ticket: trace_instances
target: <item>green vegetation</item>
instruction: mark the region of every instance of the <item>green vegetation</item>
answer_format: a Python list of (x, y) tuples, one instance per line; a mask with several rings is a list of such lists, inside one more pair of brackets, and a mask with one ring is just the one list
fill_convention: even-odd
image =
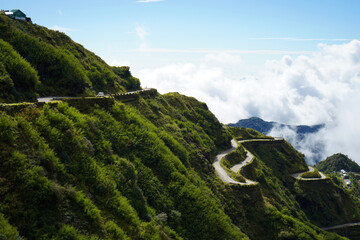
[[(276, 207), (277, 211), (308, 224), (310, 222), (319, 226), (331, 226), (342, 223), (358, 221), (360, 214), (359, 201), (349, 192), (337, 187), (330, 179), (315, 181), (298, 181), (291, 177), (290, 173), (304, 171), (308, 169), (304, 160), (304, 156), (291, 147), (286, 141), (277, 141), (259, 142), (255, 141), (243, 143), (244, 147), (256, 156), (255, 164), (252, 164), (253, 169), (249, 169), (242, 173), (245, 177), (258, 182), (265, 201), (266, 206)], [(281, 239), (280, 236), (285, 236), (289, 239), (297, 239), (296, 235), (285, 230), (276, 233), (281, 235), (275, 236), (275, 232), (271, 238)], [(296, 224), (298, 229), (302, 227)], [(257, 218), (261, 218), (259, 213)], [(279, 225), (276, 220), (275, 225)], [(266, 235), (271, 233), (262, 233)]]
[(313, 170), (315, 171), (310, 171), (302, 173), (300, 176), (300, 177), (305, 178), (321, 178), (321, 176), (318, 170), (316, 169)]
[(29, 101), (36, 101), (36, 95), (48, 96), (51, 95), (89, 96), (101, 91), (108, 93), (115, 93), (140, 89), (140, 81), (136, 78), (132, 77), (128, 67), (110, 67), (102, 60), (97, 56), (80, 45), (74, 42), (66, 35), (57, 31), (53, 31), (37, 25), (22, 21), (15, 21), (3, 15), (0, 15), (0, 81), (2, 88), (1, 90), (0, 101), (6, 102)]
[(359, 200), (354, 198), (349, 192), (337, 186), (329, 179), (324, 180), (306, 181), (297, 181), (295, 185), (297, 200), (303, 210), (313, 223), (319, 226), (332, 226), (344, 223), (354, 222), (358, 222), (360, 219)]
[[(47, 105), (42, 108), (30, 108), (13, 116), (2, 114), (0, 118), (0, 147), (2, 160), (0, 174), (2, 183), (0, 202), (1, 212), (8, 218), (11, 225), (18, 227), (20, 234), (28, 239), (57, 238), (64, 236), (83, 238), (97, 237), (115, 239), (120, 235), (124, 238), (139, 239), (154, 239), (164, 235), (180, 238), (178, 234), (190, 239), (224, 239), (222, 238), (240, 239), (246, 236), (231, 224), (231, 220), (223, 211), (217, 198), (200, 178), (187, 165), (197, 165), (187, 158), (194, 160), (199, 156), (206, 159), (204, 155), (214, 151), (215, 143), (202, 129), (189, 121), (182, 122), (184, 129), (189, 128), (182, 138), (181, 142), (188, 142), (187, 147), (181, 144), (170, 134), (164, 130), (160, 131), (148, 120), (142, 116), (137, 108), (118, 103), (110, 110), (95, 109), (86, 115), (64, 103), (60, 103), (57, 107), (51, 108)], [(167, 214), (167, 221), (159, 221), (155, 216), (161, 213)], [(168, 117), (168, 125), (178, 128), (176, 121)], [(220, 136), (223, 136), (221, 124), (214, 122), (219, 125)], [(193, 149), (191, 157), (185, 148)], [(189, 141), (185, 141), (184, 137), (189, 137)], [(189, 130), (197, 127), (197, 131)]]
[(232, 152), (228, 154), (227, 155), (222, 161), (225, 166), (229, 168), (230, 168), (235, 165), (240, 163), (246, 159), (247, 153), (241, 145)]
[(253, 142), (246, 142), (242, 143), (247, 149), (264, 162), (267, 166), (271, 168), (275, 175), (281, 179), (288, 179), (291, 173), (304, 171), (308, 169), (307, 165), (304, 159), (304, 155), (296, 151), (290, 144), (285, 141), (271, 141), (261, 142), (255, 141)]
[(10, 225), (1, 212), (0, 215), (0, 239), (22, 239), (19, 235), (17, 229)]
[(113, 72), (122, 79), (125, 80), (124, 85), (125, 88), (129, 91), (136, 90), (140, 89), (140, 83), (139, 79), (132, 76), (129, 70), (130, 68), (126, 66), (121, 66), (123, 67), (112, 67)]
[(0, 40), (0, 101), (13, 102), (25, 100), (31, 100), (35, 101), (36, 97), (34, 94), (36, 87), (40, 84), (38, 75), (34, 68), (26, 61), (13, 49), (11, 45), (1, 39)]
[(273, 225), (273, 229), (285, 229), (281, 231), (273, 234), (277, 234), (276, 239), (303, 239), (310, 240), (317, 239), (321, 240), (342, 239), (347, 239), (345, 238), (340, 238), (330, 233), (324, 232), (317, 228), (309, 228), (310, 224), (306, 222), (302, 222), (295, 218), (289, 215), (289, 210), (284, 209), (280, 212), (276, 210), (277, 209), (273, 207), (268, 208), (266, 213), (269, 217), (269, 221), (268, 224)]
[(328, 231), (332, 232), (337, 233), (342, 236), (344, 236), (352, 240), (356, 240), (360, 239), (360, 229), (359, 225), (355, 225), (357, 226), (352, 226), (341, 228), (330, 230)]
[(273, 137), (267, 136), (255, 130), (250, 128), (234, 127), (228, 127), (229, 130), (233, 137), (238, 140), (257, 139), (273, 139)]
[(342, 169), (348, 172), (351, 172), (360, 173), (360, 166), (355, 162), (349, 158), (345, 155), (340, 153), (338, 153), (328, 157), (314, 166), (319, 169), (321, 171), (327, 173), (338, 172)]
[[(256, 164), (255, 178), (262, 186), (245, 186), (240, 189), (227, 188), (216, 176), (210, 163), (220, 145), (224, 149), (229, 147), (230, 136), (205, 105), (191, 98), (176, 94), (159, 95), (125, 105), (118, 102), (110, 109), (90, 108), (84, 114), (64, 103), (22, 109), (9, 115), (2, 113), (0, 117), (0, 145), (2, 161), (0, 165), (0, 211), (5, 217), (2, 222), (11, 236), (19, 235), (28, 239), (62, 239), (66, 238), (81, 239), (99, 238), (110, 239), (159, 239), (163, 236), (174, 239), (246, 239), (246, 234), (255, 239), (277, 239), (278, 235), (289, 227), (280, 225), (265, 225), (272, 217), (266, 211), (266, 203), (281, 210), (285, 207), (294, 213), (291, 217), (305, 221), (306, 217), (284, 186), (259, 159)], [(304, 228), (311, 232), (315, 227), (308, 223)], [(298, 225), (294, 223), (293, 231), (301, 231)], [(316, 237), (327, 233), (316, 231)]]
[[(306, 170), (305, 157), (284, 141), (254, 142), (243, 143), (255, 156), (253, 162), (242, 169), (240, 173), (230, 173), (234, 178), (243, 182), (245, 177), (260, 183), (252, 185), (236, 185), (224, 184), (217, 176), (212, 165), (214, 158), (218, 152), (229, 148), (232, 135), (237, 139), (271, 138), (250, 129), (224, 127), (209, 110), (206, 104), (177, 93), (161, 95), (153, 91), (148, 94), (138, 94), (129, 100), (121, 97), (109, 98), (67, 99), (53, 103), (32, 103), (0, 104), (0, 239), (139, 239), (190, 239), (342, 239), (338, 235), (320, 230), (311, 223), (330, 224), (359, 219), (358, 200), (329, 182), (317, 192), (313, 188), (292, 178), (289, 173)], [(34, 101), (37, 95), (93, 95), (98, 91), (117, 93), (141, 88), (139, 80), (131, 75), (128, 67), (110, 67), (98, 57), (70, 39), (64, 34), (22, 21), (14, 21), (0, 14), (0, 79), (2, 83), (0, 98), (1, 102)], [(230, 166), (243, 160), (247, 154), (240, 146), (221, 163)], [(336, 208), (341, 198), (345, 207)], [(318, 220), (317, 214), (325, 219), (322, 223)]]
[(230, 166), (229, 168), (229, 162), (227, 161), (225, 157), (221, 159), (220, 162), (221, 167), (224, 169), (231, 178), (239, 182), (245, 183), (246, 181), (246, 180), (238, 171), (237, 173), (233, 172), (230, 168), (232, 167)]

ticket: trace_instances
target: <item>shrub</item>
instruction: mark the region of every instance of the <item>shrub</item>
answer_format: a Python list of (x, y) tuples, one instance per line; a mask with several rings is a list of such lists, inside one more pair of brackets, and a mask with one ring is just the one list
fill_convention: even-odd
[(20, 238), (18, 233), (17, 229), (9, 224), (2, 213), (0, 213), (0, 239), (19, 239), (19, 240), (23, 238)]
[(106, 236), (110, 238), (111, 239), (120, 239), (127, 240), (129, 239), (126, 235), (123, 230), (112, 221), (107, 221), (105, 225), (105, 232)]
[(77, 228), (76, 230), (73, 226), (65, 225), (60, 229), (60, 230), (56, 239), (57, 240), (81, 240), (86, 239), (78, 233)]
[(305, 172), (300, 175), (300, 177), (305, 178), (321, 178), (321, 176), (317, 169), (313, 169), (315, 170), (310, 172)]
[(239, 146), (236, 150), (229, 153), (226, 157), (226, 159), (232, 166), (241, 162), (245, 160), (247, 155), (247, 153), (242, 146)]
[(77, 192), (75, 198), (76, 202), (82, 207), (85, 214), (91, 219), (95, 222), (99, 222), (101, 219), (100, 210), (92, 203), (90, 199), (85, 196), (82, 192)]
[(136, 90), (140, 89), (140, 83), (139, 79), (132, 76), (129, 70), (129, 67), (123, 66), (121, 67), (112, 67), (113, 72), (121, 78), (125, 80), (126, 80), (125, 85), (126, 89), (131, 91), (132, 90)]
[(11, 145), (14, 143), (15, 139), (15, 137), (13, 133), (15, 126), (16, 126), (15, 121), (8, 116), (3, 114), (0, 114), (0, 143), (3, 142), (7, 144)]
[(23, 100), (35, 100), (35, 89), (39, 83), (39, 78), (36, 71), (30, 64), (30, 63), (23, 59), (18, 52), (16, 52), (10, 44), (0, 39), (0, 98), (4, 98), (6, 101)]

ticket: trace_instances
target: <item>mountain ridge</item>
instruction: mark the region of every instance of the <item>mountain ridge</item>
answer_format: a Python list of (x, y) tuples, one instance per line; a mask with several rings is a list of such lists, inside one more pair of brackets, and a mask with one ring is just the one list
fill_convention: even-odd
[[(0, 96), (0, 101), (5, 102), (32, 101), (36, 101), (36, 96), (47, 96), (51, 95), (70, 96), (94, 96), (98, 92), (117, 93), (140, 89), (140, 83), (138, 79), (133, 77), (130, 72), (128, 67), (112, 67), (106, 64), (102, 59), (86, 49), (81, 45), (71, 40), (68, 36), (61, 32), (55, 31), (27, 22), (14, 20), (0, 13), (0, 46), (2, 50), (0, 70), (0, 76), (3, 83), (2, 96)], [(8, 59), (9, 53), (16, 56), (16, 60)], [(23, 76), (31, 76), (33, 79), (26, 78)]]
[(277, 126), (282, 127), (286, 127), (290, 128), (295, 129), (296, 133), (302, 135), (308, 133), (314, 133), (318, 131), (326, 125), (322, 124), (319, 124), (310, 126), (304, 125), (291, 125), (280, 123), (273, 121), (265, 121), (262, 119), (258, 117), (251, 117), (251, 118), (239, 120), (237, 123), (231, 123), (227, 124), (228, 126), (237, 127), (242, 127), (255, 129), (257, 131), (266, 135), (270, 132), (273, 127)]

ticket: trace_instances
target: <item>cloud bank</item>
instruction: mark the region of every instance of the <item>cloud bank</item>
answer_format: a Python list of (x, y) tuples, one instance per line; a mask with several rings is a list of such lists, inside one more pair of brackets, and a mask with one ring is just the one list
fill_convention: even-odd
[[(308, 125), (325, 123), (326, 127), (317, 136), (313, 136), (304, 142), (302, 146), (324, 144), (323, 156), (339, 152), (347, 154), (356, 161), (360, 162), (360, 126), (356, 123), (360, 117), (360, 59), (360, 41), (354, 40), (348, 43), (337, 45), (318, 44), (318, 51), (309, 56), (299, 56), (295, 58), (285, 55), (279, 60), (268, 60), (256, 76), (228, 76), (224, 69), (233, 63), (242, 64), (241, 58), (237, 55), (229, 56), (230, 53), (205, 56), (202, 64), (185, 63), (168, 65), (153, 69), (144, 69), (137, 73), (141, 80), (143, 85), (155, 87), (162, 93), (176, 91), (186, 95), (193, 96), (207, 103), (209, 107), (223, 123), (235, 122), (240, 119), (257, 116), (267, 120), (272, 120), (283, 123), (297, 125), (301, 124)], [(219, 65), (208, 64), (217, 60)], [(301, 149), (306, 152), (305, 148)]]

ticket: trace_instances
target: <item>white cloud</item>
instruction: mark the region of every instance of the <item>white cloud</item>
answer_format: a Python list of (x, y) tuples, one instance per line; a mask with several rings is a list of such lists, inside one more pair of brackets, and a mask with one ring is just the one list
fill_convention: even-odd
[(147, 3), (156, 2), (160, 2), (164, 0), (139, 0), (135, 2), (142, 3)]
[(137, 35), (141, 40), (145, 40), (145, 39), (148, 34), (148, 33), (145, 29), (144, 27), (140, 26), (136, 26), (135, 30)]
[(219, 53), (215, 53), (207, 54), (205, 57), (205, 61), (210, 62), (220, 63), (229, 64), (238, 64), (242, 63), (242, 60), (240, 56), (238, 55), (232, 54), (225, 52), (221, 52)]
[[(360, 119), (360, 109), (358, 105), (360, 101), (360, 41), (355, 40), (348, 43), (337, 45), (330, 45), (320, 44), (317, 52), (308, 56), (300, 56), (293, 58), (289, 56), (285, 56), (278, 60), (267, 61), (262, 70), (255, 76), (234, 76), (228, 77), (224, 71), (227, 65), (226, 63), (213, 66), (206, 61), (196, 65), (192, 63), (170, 64), (162, 67), (150, 69), (143, 69), (136, 74), (141, 80), (143, 85), (155, 87), (162, 93), (174, 91), (195, 97), (207, 103), (210, 109), (214, 112), (221, 122), (226, 123), (253, 116), (259, 116), (266, 120), (272, 120), (289, 124), (304, 124), (309, 125), (321, 123), (327, 123), (326, 127), (319, 135), (306, 139), (302, 144), (302, 151), (306, 152), (311, 145), (324, 144), (324, 156), (339, 152), (347, 154), (360, 163), (360, 139), (360, 127), (357, 123), (357, 119)], [(214, 59), (216, 55), (207, 58)]]
[(77, 31), (76, 29), (68, 28), (60, 26), (54, 25), (56, 26), (54, 26), (49, 29), (53, 30), (58, 31), (65, 33), (76, 31)]
[(147, 30), (142, 26), (136, 26), (135, 29), (135, 31), (141, 42), (139, 47), (138, 51), (147, 51), (148, 48), (149, 50), (148, 42), (147, 44), (146, 38), (149, 34)]
[(326, 129), (322, 129), (318, 132), (314, 133), (308, 133), (303, 136), (297, 135), (295, 128), (291, 127), (284, 127), (279, 125), (275, 125), (267, 135), (278, 137), (282, 137), (288, 141), (293, 146), (299, 151), (305, 154), (306, 160), (308, 164), (313, 165), (320, 160), (323, 160), (327, 156), (334, 154), (332, 153), (327, 154), (325, 143), (326, 145), (325, 136)]
[(59, 15), (63, 15), (63, 14), (62, 10), (59, 10), (57, 11)]
[(359, 110), (360, 97), (359, 86), (358, 86), (352, 90), (338, 106), (337, 111), (334, 122), (330, 123), (324, 134), (324, 138), (326, 141), (326, 147), (325, 151), (326, 155), (332, 154), (340, 152), (346, 154), (355, 161), (360, 162), (360, 148), (359, 150), (360, 142), (359, 138), (360, 130), (360, 126), (358, 122), (360, 118), (360, 108)]

